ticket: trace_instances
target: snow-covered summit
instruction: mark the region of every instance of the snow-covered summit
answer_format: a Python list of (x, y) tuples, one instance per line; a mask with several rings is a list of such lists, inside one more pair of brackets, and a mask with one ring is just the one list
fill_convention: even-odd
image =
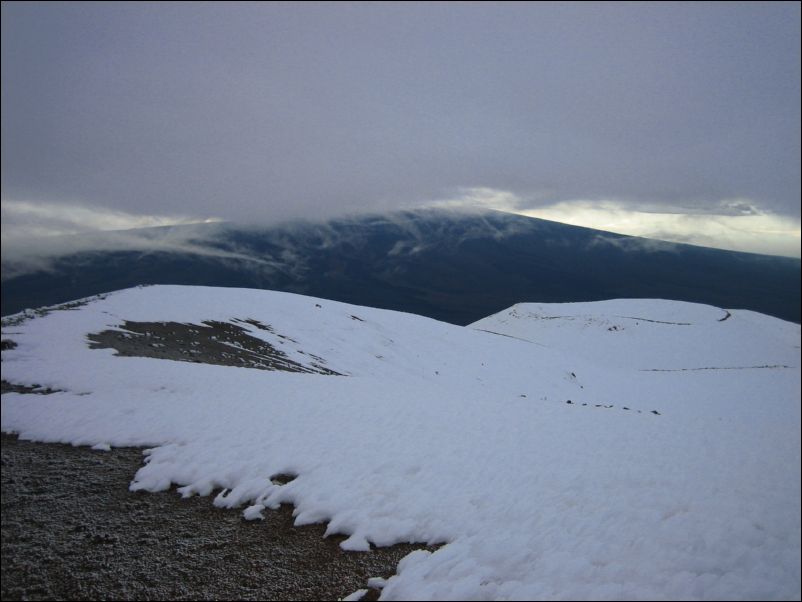
[[(177, 484), (184, 495), (219, 493), (215, 505), (244, 508), (249, 519), (285, 501), (295, 504), (298, 523), (328, 521), (328, 531), (350, 534), (343, 547), (356, 550), (403, 541), (449, 543), (434, 553), (419, 551), (407, 557), (382, 592), (383, 599), (667, 599), (798, 598), (800, 594), (800, 326), (754, 313), (660, 300), (624, 300), (571, 304), (521, 304), (464, 328), (406, 314), (269, 291), (163, 286), (124, 290), (70, 309), (3, 321), (3, 378), (17, 387), (36, 384), (51, 395), (3, 394), (2, 428), (29, 439), (99, 446), (152, 445), (131, 488), (157, 490)], [(277, 474), (299, 475), (285, 485), (270, 479)]]
[(650, 369), (699, 369), (705, 367), (749, 367), (798, 363), (794, 359), (799, 352), (800, 332), (799, 325), (746, 310), (729, 311), (706, 305), (685, 302), (654, 299), (617, 299), (600, 302), (548, 304), (522, 303), (471, 324), (473, 328), (514, 336), (568, 352), (571, 356), (589, 359), (596, 365), (617, 365), (623, 368)]

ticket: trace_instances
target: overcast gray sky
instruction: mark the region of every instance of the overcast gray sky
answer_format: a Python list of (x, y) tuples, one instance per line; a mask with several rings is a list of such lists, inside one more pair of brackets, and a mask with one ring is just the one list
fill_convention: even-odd
[(800, 3), (411, 3), (2, 3), (2, 189), (4, 246), (16, 233), (104, 227), (110, 217), (135, 225), (212, 218), (268, 223), (293, 217), (321, 217), (362, 210), (384, 210), (429, 202), (479, 204), (588, 225), (655, 220), (676, 239), (695, 241), (677, 222), (693, 221), (711, 238), (710, 219), (726, 230), (722, 237), (750, 228), (753, 241), (783, 239), (763, 251), (799, 255), (800, 191)]

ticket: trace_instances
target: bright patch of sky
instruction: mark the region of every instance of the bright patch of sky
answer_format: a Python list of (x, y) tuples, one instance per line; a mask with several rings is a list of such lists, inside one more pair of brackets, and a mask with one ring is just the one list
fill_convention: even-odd
[(794, 257), (800, 257), (800, 221), (792, 217), (763, 212), (747, 199), (736, 199), (707, 204), (687, 204), (667, 211), (668, 207), (659, 203), (646, 203), (578, 200), (550, 203), (520, 196), (512, 192), (485, 188), (458, 189), (449, 199), (433, 202), (433, 206), (457, 209), (483, 209), (504, 211), (579, 226), (628, 235), (730, 250)]
[(75, 204), (14, 201), (5, 201), (2, 206), (3, 236), (12, 236), (16, 234), (22, 236), (48, 236), (83, 233), (97, 231), (110, 231), (198, 223), (209, 223), (221, 220), (213, 218), (200, 219), (183, 216), (143, 215), (100, 207), (93, 207)]
[(576, 201), (559, 203), (541, 208), (523, 211), (522, 214), (569, 224), (647, 238), (739, 251), (794, 257), (800, 257), (800, 223), (792, 218), (767, 214), (723, 215), (696, 213), (671, 213), (655, 211), (643, 211), (623, 203), (605, 202)]

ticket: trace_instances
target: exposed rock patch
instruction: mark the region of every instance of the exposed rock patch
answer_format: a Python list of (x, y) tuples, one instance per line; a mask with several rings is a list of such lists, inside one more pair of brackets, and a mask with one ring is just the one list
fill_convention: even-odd
[[(107, 330), (87, 335), (91, 348), (113, 348), (119, 356), (142, 357), (199, 363), (292, 372), (336, 375), (340, 374), (324, 366), (325, 359), (309, 354), (310, 362), (305, 364), (294, 360), (275, 346), (259, 338), (252, 336), (245, 327), (233, 323), (209, 320), (198, 324), (171, 322), (141, 322), (125, 321), (119, 329)], [(289, 337), (277, 333), (269, 326), (255, 320), (234, 320), (271, 333), (281, 340), (295, 342)]]

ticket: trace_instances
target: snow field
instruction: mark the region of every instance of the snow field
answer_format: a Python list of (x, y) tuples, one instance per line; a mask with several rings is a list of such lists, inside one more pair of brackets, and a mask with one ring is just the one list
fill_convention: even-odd
[[(519, 305), (463, 329), (421, 317), (269, 291), (162, 286), (124, 290), (71, 311), (57, 311), (3, 329), (19, 346), (3, 353), (3, 379), (63, 390), (52, 395), (2, 395), (2, 428), (28, 439), (98, 446), (144, 445), (150, 448), (131, 488), (157, 491), (177, 484), (182, 495), (212, 495), (215, 505), (242, 509), (249, 520), (282, 503), (295, 503), (296, 523), (328, 521), (328, 532), (349, 534), (342, 547), (355, 551), (405, 541), (449, 544), (434, 553), (416, 552), (405, 558), (382, 591), (382, 599), (782, 599), (800, 597), (800, 461), (799, 326), (753, 313), (715, 308), (660, 300), (620, 300), (585, 304)], [(89, 349), (85, 336), (130, 321), (224, 322), (235, 318), (260, 320), (275, 331), (248, 330), (303, 363), (315, 354), (343, 376), (288, 373), (115, 355), (111, 349)], [(299, 475), (284, 485), (270, 482), (277, 473)]]

